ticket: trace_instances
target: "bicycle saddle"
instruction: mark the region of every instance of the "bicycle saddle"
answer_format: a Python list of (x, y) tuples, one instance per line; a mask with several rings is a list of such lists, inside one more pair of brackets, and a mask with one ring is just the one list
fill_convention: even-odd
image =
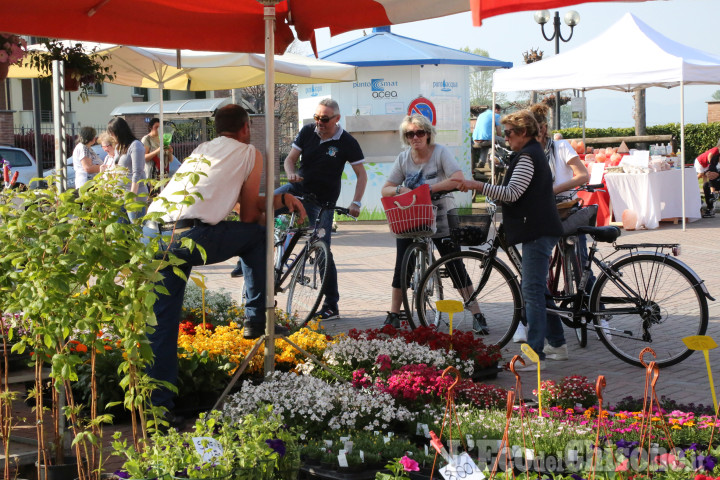
[(577, 233), (582, 234), (588, 234), (597, 241), (601, 242), (612, 243), (621, 235), (621, 231), (618, 227), (614, 226), (593, 227), (591, 226), (583, 226), (577, 228)]

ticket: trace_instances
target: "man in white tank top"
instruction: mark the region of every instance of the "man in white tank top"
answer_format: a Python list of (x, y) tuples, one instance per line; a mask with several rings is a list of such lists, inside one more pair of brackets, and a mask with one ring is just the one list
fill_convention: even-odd
[[(216, 112), (215, 121), (218, 137), (197, 147), (150, 206), (148, 212), (161, 220), (145, 222), (144, 232), (149, 236), (161, 234), (168, 237), (167, 251), (186, 262), (177, 267), (189, 278), (193, 266), (219, 263), (237, 256), (241, 257), (245, 266), (246, 314), (244, 338), (255, 339), (265, 333), (265, 303), (266, 255), (265, 228), (260, 223), (266, 202), (259, 192), (263, 161), (260, 153), (250, 143), (250, 130), (248, 113), (239, 105), (229, 105)], [(152, 378), (177, 384), (177, 339), (186, 280), (176, 275), (170, 266), (162, 271), (164, 285), (169, 295), (159, 294), (154, 306), (157, 323), (154, 334), (149, 335), (155, 359), (148, 372)], [(285, 207), (306, 217), (305, 211), (300, 201), (290, 194), (274, 195), (274, 209)], [(172, 409), (174, 394), (165, 388), (153, 391), (152, 404)], [(204, 249), (207, 257), (205, 262), (196, 248), (191, 253), (179, 243), (182, 238), (190, 238)], [(240, 221), (224, 220), (238, 203), (240, 204)], [(192, 205), (178, 205), (186, 196), (185, 190), (191, 194), (199, 194)], [(279, 335), (285, 335), (289, 329), (277, 324), (274, 332)], [(190, 173), (200, 173), (198, 183), (192, 184)], [(170, 413), (167, 418), (171, 424), (176, 417)]]

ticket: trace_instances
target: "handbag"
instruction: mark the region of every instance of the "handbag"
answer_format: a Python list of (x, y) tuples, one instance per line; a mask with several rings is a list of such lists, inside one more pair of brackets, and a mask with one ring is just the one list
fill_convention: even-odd
[(431, 234), (435, 232), (435, 214), (436, 208), (432, 205), (429, 185), (425, 184), (406, 193), (390, 197), (381, 197), (381, 201), (387, 217), (390, 229), (395, 235), (414, 236)]

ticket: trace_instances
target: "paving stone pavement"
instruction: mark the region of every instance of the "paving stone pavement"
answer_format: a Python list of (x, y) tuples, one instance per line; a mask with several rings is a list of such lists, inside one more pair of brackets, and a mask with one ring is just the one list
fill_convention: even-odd
[[(374, 328), (382, 326), (390, 301), (390, 286), (395, 254), (395, 241), (384, 222), (341, 223), (332, 240), (332, 249), (338, 270), (340, 293), (340, 319), (324, 322), (328, 333), (345, 332), (352, 328)], [(719, 301), (709, 301), (709, 326), (707, 334), (720, 341), (720, 254), (718, 250), (718, 236), (720, 221), (720, 216), (687, 224), (686, 230), (682, 231), (682, 225), (664, 221), (656, 230), (624, 231), (617, 243), (680, 243), (683, 251), (678, 258), (692, 268), (706, 283), (711, 295), (718, 297)], [(629, 365), (618, 359), (590, 332), (587, 348), (580, 348), (572, 331), (566, 328), (570, 360), (561, 362), (548, 360), (542, 372), (544, 378), (561, 379), (565, 376), (576, 374), (585, 376), (594, 383), (598, 375), (604, 375), (607, 383), (604, 398), (612, 404), (628, 395), (641, 396), (644, 390), (645, 373), (643, 369)], [(703, 355), (698, 352), (678, 365), (661, 370), (657, 386), (658, 395), (666, 395), (681, 403), (713, 403)], [(224, 263), (195, 269), (205, 275), (208, 288), (230, 290), (239, 301), (243, 280), (229, 277), (235, 262), (229, 261)], [(515, 378), (508, 370), (489, 382), (508, 388), (515, 386)], [(720, 380), (720, 349), (710, 351), (714, 379)], [(520, 353), (519, 345), (511, 343), (503, 349), (503, 362), (509, 361), (513, 355)], [(530, 396), (536, 377), (532, 374), (525, 378), (524, 397)]]

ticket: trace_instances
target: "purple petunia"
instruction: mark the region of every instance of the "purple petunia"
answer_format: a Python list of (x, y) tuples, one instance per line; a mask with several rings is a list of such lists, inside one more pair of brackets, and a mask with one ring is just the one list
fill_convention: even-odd
[(264, 442), (272, 449), (276, 452), (282, 457), (286, 454), (286, 447), (284, 441), (280, 439), (268, 439)]

